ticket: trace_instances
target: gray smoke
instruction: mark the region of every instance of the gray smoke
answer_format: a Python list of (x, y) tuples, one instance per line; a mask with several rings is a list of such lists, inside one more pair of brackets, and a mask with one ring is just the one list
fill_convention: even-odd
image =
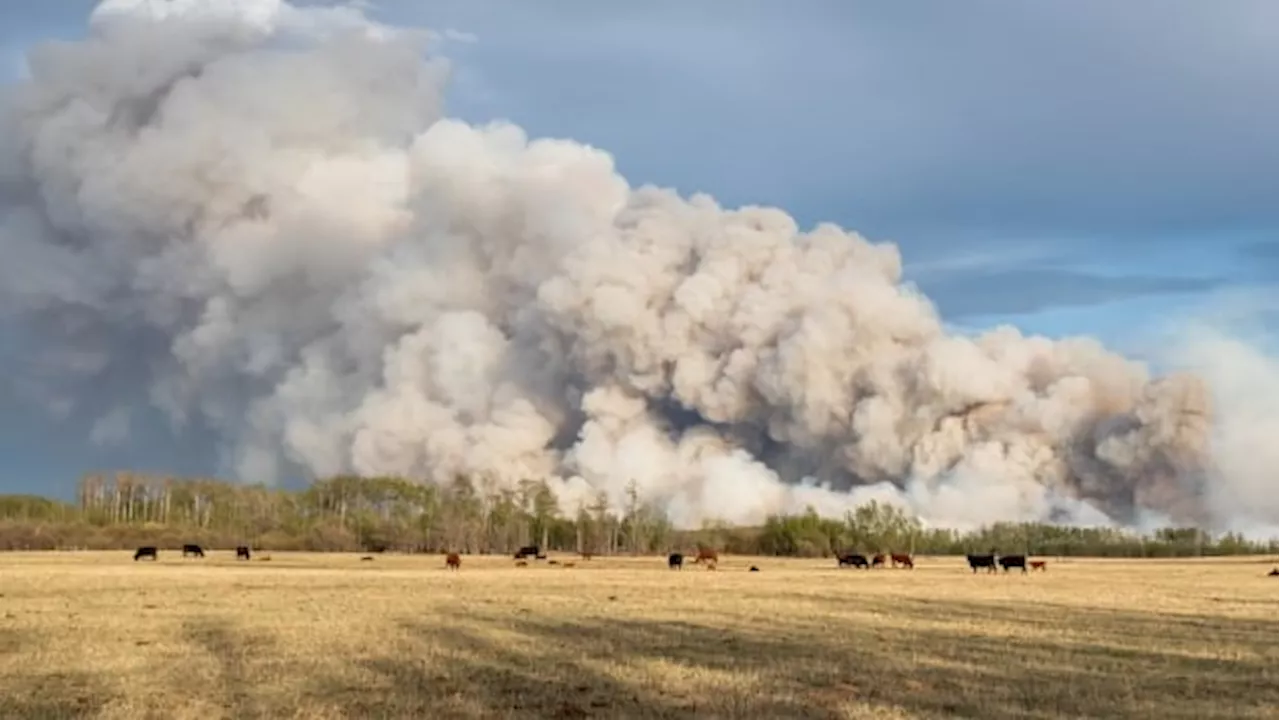
[[(547, 477), (569, 507), (601, 489), (617, 504), (632, 479), (681, 526), (712, 517), (743, 523), (810, 505), (833, 515), (871, 497), (907, 504), (929, 521), (958, 525), (1002, 519), (1136, 523), (1157, 520), (1274, 526), (1277, 520), (1276, 373), (1274, 361), (1243, 356), (1232, 368), (1158, 378), (1088, 338), (1053, 341), (1002, 327), (975, 338), (947, 334), (931, 302), (903, 282), (899, 250), (828, 224), (804, 232), (780, 209), (723, 209), (709, 197), (627, 185), (607, 153), (567, 140), (530, 139), (509, 123), (473, 127), (442, 115), (448, 63), (423, 57), (438, 36), (375, 25), (352, 8), (305, 9), (267, 0), (112, 2), (96, 10), (84, 41), (41, 45), (27, 59), (31, 75), (5, 98), (0, 135), (0, 317), (36, 360), (20, 380), (28, 394), (62, 415), (97, 407), (93, 442), (149, 442), (130, 431), (134, 419), (158, 408), (180, 432), (210, 432), (229, 475), (269, 483), (285, 473), (395, 473), (441, 483), (463, 473), (497, 484)], [(1217, 409), (1207, 380), (1221, 377), (1236, 391)]]

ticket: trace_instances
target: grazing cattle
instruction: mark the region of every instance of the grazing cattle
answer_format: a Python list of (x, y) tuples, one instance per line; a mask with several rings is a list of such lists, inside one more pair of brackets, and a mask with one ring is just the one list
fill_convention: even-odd
[(526, 567), (528, 566), (528, 562), (524, 560), (518, 560), (515, 564), (516, 567)]
[(1031, 570), (1047, 571), (1047, 562), (1042, 560), (1038, 561), (1030, 561), (1029, 566)]
[(236, 551), (236, 556), (237, 560), (250, 560), (250, 551), (249, 547), (245, 546), (237, 546)]
[(586, 552), (582, 552), (580, 555), (584, 561), (590, 561), (593, 557), (593, 553)]
[(1006, 573), (1012, 568), (1017, 567), (1021, 568), (1023, 573), (1028, 573), (1026, 557), (1023, 555), (1012, 555), (1008, 556), (1001, 556), (998, 561), (999, 564)]
[(883, 567), (886, 561), (886, 556), (883, 554), (877, 554), (873, 556), (871, 563), (871, 567)]
[(560, 564), (559, 561), (555, 560), (550, 560), (549, 562), (548, 560), (548, 565), (555, 566)]
[(519, 560), (529, 557), (533, 557), (537, 559), (542, 559), (546, 556), (541, 555), (540, 547), (536, 545), (532, 545), (519, 548), (514, 555), (514, 559)]
[(870, 567), (867, 559), (864, 555), (855, 553), (843, 555), (838, 558), (838, 567), (844, 567), (851, 566), (866, 569)]
[(195, 544), (184, 544), (182, 550), (182, 557), (186, 557), (189, 555), (202, 558), (204, 557), (204, 553), (201, 547)]
[(363, 556), (359, 559), (362, 561), (372, 561), (375, 559), (371, 556)]
[(458, 570), (460, 567), (460, 555), (455, 552), (449, 552), (446, 557), (446, 568), (453, 570)]
[(759, 572), (759, 568), (758, 567), (753, 565), (749, 568), (749, 572)]
[(567, 562), (563, 563), (563, 568), (571, 568), (575, 567), (576, 563), (574, 562)]
[(137, 561), (147, 556), (153, 560), (158, 560), (157, 548), (153, 546), (138, 547), (132, 560)]
[(891, 563), (894, 568), (901, 566), (907, 569), (913, 569), (914, 565), (912, 558), (909, 554), (899, 554), (895, 553), (890, 556)]
[(705, 562), (712, 563), (718, 563), (718, 553), (712, 549), (700, 548), (693, 563), (698, 564)]
[(987, 568), (989, 573), (997, 572), (995, 554), (978, 555), (968, 554), (966, 556), (969, 565), (975, 574), (979, 568)]
[(1274, 569), (1267, 574), (1271, 577), (1280, 576), (1280, 568), (1273, 568)]
[(684, 558), (681, 553), (671, 553), (668, 558), (668, 563), (669, 569), (675, 569), (679, 570), (682, 569)]

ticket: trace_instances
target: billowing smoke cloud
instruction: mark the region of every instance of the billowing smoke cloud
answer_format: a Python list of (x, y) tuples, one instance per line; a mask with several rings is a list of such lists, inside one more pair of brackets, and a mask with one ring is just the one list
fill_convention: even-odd
[[(948, 335), (931, 303), (902, 281), (899, 251), (827, 224), (806, 232), (776, 208), (721, 209), (710, 197), (628, 186), (605, 152), (566, 140), (531, 140), (509, 123), (475, 127), (443, 117), (447, 64), (423, 53), (438, 36), (378, 26), (351, 9), (301, 9), (279, 2), (152, 2), (109, 2), (95, 13), (87, 40), (39, 46), (29, 56), (30, 76), (6, 98), (0, 135), (0, 313), (36, 361), (19, 382), (53, 411), (97, 413), (93, 442), (148, 442), (130, 429), (132, 419), (158, 409), (182, 432), (206, 427), (234, 476), (270, 482), (286, 473), (395, 473), (443, 483), (461, 472), (499, 484), (548, 477), (569, 506), (602, 489), (617, 503), (631, 480), (683, 526), (712, 517), (743, 523), (810, 505), (834, 514), (872, 497), (907, 504), (933, 522), (961, 525), (1000, 519), (1135, 523), (1148, 516), (1214, 524), (1277, 523), (1276, 409), (1224, 416), (1202, 376), (1149, 377), (1145, 368), (1082, 338), (1055, 342), (1003, 327), (976, 338)], [(1252, 388), (1233, 384), (1232, 407), (1251, 403)], [(1274, 404), (1276, 370), (1259, 370)]]

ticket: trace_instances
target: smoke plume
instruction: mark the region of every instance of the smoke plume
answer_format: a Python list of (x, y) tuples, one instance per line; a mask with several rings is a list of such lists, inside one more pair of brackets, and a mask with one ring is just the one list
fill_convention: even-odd
[(546, 477), (569, 506), (601, 490), (619, 504), (630, 481), (682, 526), (713, 517), (740, 523), (811, 505), (834, 514), (872, 497), (905, 504), (932, 522), (960, 525), (1001, 519), (1136, 524), (1146, 517), (1220, 525), (1277, 523), (1275, 366), (1256, 372), (1271, 392), (1262, 412), (1223, 415), (1256, 399), (1235, 373), (1221, 373), (1232, 407), (1214, 407), (1213, 372), (1150, 377), (1144, 365), (1110, 353), (1090, 338), (1053, 341), (1002, 327), (973, 338), (946, 333), (931, 302), (903, 280), (899, 251), (830, 224), (803, 231), (784, 211), (764, 207), (722, 208), (710, 197), (628, 185), (606, 152), (567, 140), (531, 139), (510, 123), (471, 126), (443, 115), (448, 63), (428, 53), (438, 36), (377, 25), (352, 8), (303, 9), (278, 1), (149, 1), (100, 5), (83, 41), (41, 44), (28, 56), (29, 76), (5, 96), (0, 131), (0, 319), (34, 361), (18, 382), (52, 412), (95, 412), (92, 442), (153, 442), (131, 431), (132, 419), (159, 410), (179, 433), (206, 432), (220, 450), (226, 474), (271, 483), (284, 474), (400, 474), (442, 484), (463, 473), (501, 485)]

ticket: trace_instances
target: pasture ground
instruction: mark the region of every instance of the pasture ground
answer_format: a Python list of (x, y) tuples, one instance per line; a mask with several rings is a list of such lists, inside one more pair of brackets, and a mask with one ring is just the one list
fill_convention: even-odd
[(443, 557), (382, 555), (363, 563), (357, 555), (272, 553), (271, 561), (236, 562), (232, 551), (212, 551), (203, 561), (162, 550), (159, 562), (132, 562), (132, 552), (0, 554), (0, 718), (204, 719), (268, 718), (800, 718), (1011, 717), (1272, 718), (1276, 717), (1280, 583), (1266, 576), (1276, 558), (1163, 561), (1049, 560), (1048, 573), (972, 575), (962, 558), (921, 559), (916, 570), (836, 570), (836, 561), (726, 557), (716, 572), (666, 569), (665, 558), (558, 558), (577, 565), (515, 567), (509, 558), (464, 556), (461, 572), (445, 571)]

